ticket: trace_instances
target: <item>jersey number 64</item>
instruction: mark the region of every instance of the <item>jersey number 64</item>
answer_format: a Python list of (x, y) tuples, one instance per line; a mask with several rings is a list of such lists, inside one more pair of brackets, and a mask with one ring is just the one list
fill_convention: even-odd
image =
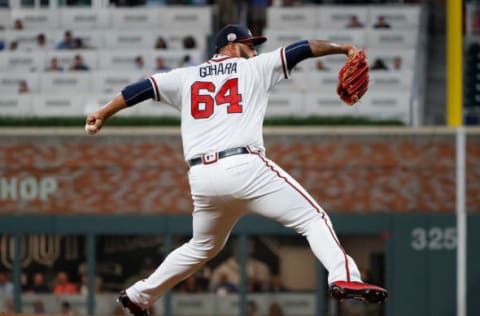
[(194, 82), (191, 87), (191, 114), (196, 119), (203, 119), (208, 118), (214, 113), (214, 105), (220, 105), (227, 104), (227, 113), (242, 113), (242, 96), (238, 92), (238, 78), (233, 78), (226, 81), (215, 95), (213, 96), (216, 90), (215, 83), (198, 81)]

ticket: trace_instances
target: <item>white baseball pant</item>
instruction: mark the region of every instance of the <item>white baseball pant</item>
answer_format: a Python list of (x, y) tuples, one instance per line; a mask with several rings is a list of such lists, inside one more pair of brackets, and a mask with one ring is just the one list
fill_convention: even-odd
[(170, 253), (161, 264), (148, 278), (137, 282), (126, 290), (128, 297), (142, 308), (149, 307), (168, 290), (186, 278), (219, 253), (226, 243), (232, 228), (239, 218), (246, 213), (254, 213), (271, 219), (291, 228), (306, 237), (314, 254), (329, 272), (328, 283), (340, 280), (361, 282), (360, 272), (353, 259), (345, 253), (334, 231), (329, 217), (299, 183), (273, 162), (260, 153), (255, 152), (251, 154), (237, 155), (221, 159), (212, 164), (193, 166), (189, 171), (189, 179), (194, 206), (193, 217), (193, 235), (190, 241)]

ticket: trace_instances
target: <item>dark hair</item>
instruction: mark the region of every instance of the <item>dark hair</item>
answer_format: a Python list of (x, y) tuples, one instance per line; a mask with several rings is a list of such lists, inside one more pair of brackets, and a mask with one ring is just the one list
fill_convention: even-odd
[(192, 49), (196, 48), (196, 41), (193, 36), (189, 35), (183, 38), (183, 47), (186, 49)]

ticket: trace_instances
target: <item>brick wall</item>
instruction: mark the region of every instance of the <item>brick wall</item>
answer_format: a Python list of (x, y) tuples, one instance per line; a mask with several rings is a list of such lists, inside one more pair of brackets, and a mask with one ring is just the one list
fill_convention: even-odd
[[(112, 130), (96, 137), (87, 137), (75, 132), (50, 132), (38, 131), (0, 133), (0, 214), (25, 213), (93, 214), (98, 213), (189, 213), (191, 208), (186, 165), (183, 160), (180, 138), (176, 132), (165, 133), (161, 130), (139, 133), (132, 130), (117, 133)], [(268, 157), (274, 160), (302, 184), (328, 212), (372, 213), (379, 212), (453, 212), (455, 205), (455, 136), (451, 133), (434, 131), (430, 133), (390, 132), (367, 133), (357, 129), (339, 131), (334, 129), (325, 131), (288, 132), (268, 131), (265, 136)], [(468, 135), (467, 208), (469, 212), (480, 212), (480, 133)]]

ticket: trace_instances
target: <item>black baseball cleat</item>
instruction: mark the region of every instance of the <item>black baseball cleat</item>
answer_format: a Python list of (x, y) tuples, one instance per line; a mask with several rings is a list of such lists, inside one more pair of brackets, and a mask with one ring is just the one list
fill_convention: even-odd
[(128, 310), (132, 315), (137, 316), (150, 316), (150, 314), (148, 310), (143, 309), (131, 301), (127, 295), (125, 291), (121, 291), (117, 299), (117, 302), (121, 304), (123, 308)]
[(329, 292), (331, 296), (338, 300), (349, 299), (361, 300), (370, 303), (383, 303), (387, 299), (388, 295), (387, 290), (383, 288), (373, 285), (365, 283), (357, 282), (336, 281), (331, 284), (329, 288)]

